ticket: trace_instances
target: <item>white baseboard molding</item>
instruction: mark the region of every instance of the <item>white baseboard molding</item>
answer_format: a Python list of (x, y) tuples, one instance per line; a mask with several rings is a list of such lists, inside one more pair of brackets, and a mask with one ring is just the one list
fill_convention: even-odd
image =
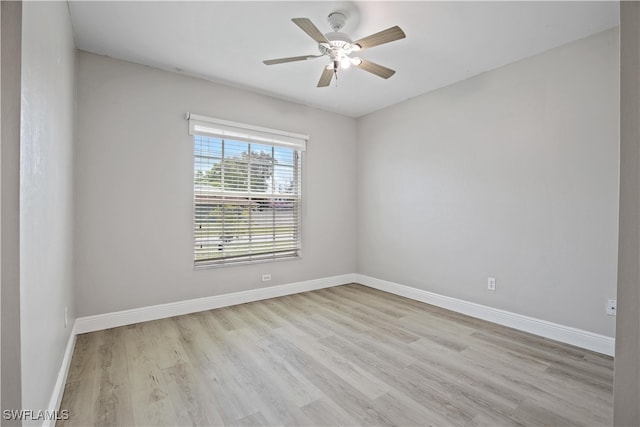
[[(65, 387), (68, 371), (69, 370), (75, 345), (77, 333), (76, 328), (74, 323), (68, 339), (60, 369), (56, 381), (52, 395), (50, 399), (47, 412), (50, 414), (56, 414), (61, 415), (56, 412), (59, 410)], [(55, 426), (56, 420), (54, 419), (45, 419), (43, 423), (43, 427), (51, 427)]]
[(615, 348), (615, 339), (610, 337), (542, 320), (474, 303), (383, 280), (355, 273), (354, 281), (363, 285), (440, 307), (463, 314), (516, 329), (607, 355), (613, 356)]
[(144, 307), (116, 312), (77, 318), (75, 324), (75, 330), (77, 334), (85, 333), (138, 323), (208, 310), (256, 301), (314, 290), (350, 283), (354, 281), (354, 273), (331, 277), (250, 290), (183, 301)]
[(447, 309), (477, 318), (604, 354), (614, 356), (615, 339), (610, 337), (547, 321), (446, 296), (396, 283), (358, 274), (343, 275), (226, 294), (115, 312), (78, 318), (75, 323), (73, 335), (133, 324), (234, 305), (356, 282), (363, 285)]

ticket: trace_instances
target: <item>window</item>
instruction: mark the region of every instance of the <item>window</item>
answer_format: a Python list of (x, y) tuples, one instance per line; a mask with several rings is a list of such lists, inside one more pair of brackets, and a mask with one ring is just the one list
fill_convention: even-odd
[(301, 249), (301, 158), (306, 146), (307, 136), (220, 120), (189, 114), (189, 131), (194, 141), (194, 260), (196, 267), (214, 265), (298, 257)]

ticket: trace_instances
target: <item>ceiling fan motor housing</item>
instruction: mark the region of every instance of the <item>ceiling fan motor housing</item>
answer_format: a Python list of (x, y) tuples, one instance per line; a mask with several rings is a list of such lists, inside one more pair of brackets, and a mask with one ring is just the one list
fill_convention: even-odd
[(329, 44), (324, 43), (320, 43), (318, 47), (321, 53), (329, 56), (333, 58), (333, 56), (343, 56), (346, 54), (351, 53), (352, 47), (352, 42), (348, 35), (344, 33), (335, 31), (337, 32), (330, 32), (325, 34), (325, 36), (329, 42)]

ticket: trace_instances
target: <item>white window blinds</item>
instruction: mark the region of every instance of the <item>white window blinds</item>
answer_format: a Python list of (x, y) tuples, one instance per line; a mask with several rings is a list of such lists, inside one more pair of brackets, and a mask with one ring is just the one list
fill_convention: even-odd
[(189, 114), (189, 131), (194, 141), (194, 259), (196, 266), (200, 266), (268, 260), (299, 256), (301, 248), (301, 157), (306, 145), (307, 136), (215, 119)]

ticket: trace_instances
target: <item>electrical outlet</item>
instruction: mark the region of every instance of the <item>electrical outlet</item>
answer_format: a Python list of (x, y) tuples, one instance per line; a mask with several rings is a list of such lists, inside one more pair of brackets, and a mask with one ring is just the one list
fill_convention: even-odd
[(68, 309), (66, 306), (64, 309), (64, 327), (67, 328), (68, 324)]
[(495, 291), (496, 289), (496, 279), (492, 277), (489, 277), (487, 281), (487, 289), (491, 291)]
[(616, 316), (617, 304), (616, 300), (612, 299), (608, 299), (610, 300), (607, 300), (606, 311), (607, 315), (612, 316)]
[(263, 282), (268, 281), (272, 280), (271, 279), (271, 275), (269, 274), (263, 274), (261, 279)]

